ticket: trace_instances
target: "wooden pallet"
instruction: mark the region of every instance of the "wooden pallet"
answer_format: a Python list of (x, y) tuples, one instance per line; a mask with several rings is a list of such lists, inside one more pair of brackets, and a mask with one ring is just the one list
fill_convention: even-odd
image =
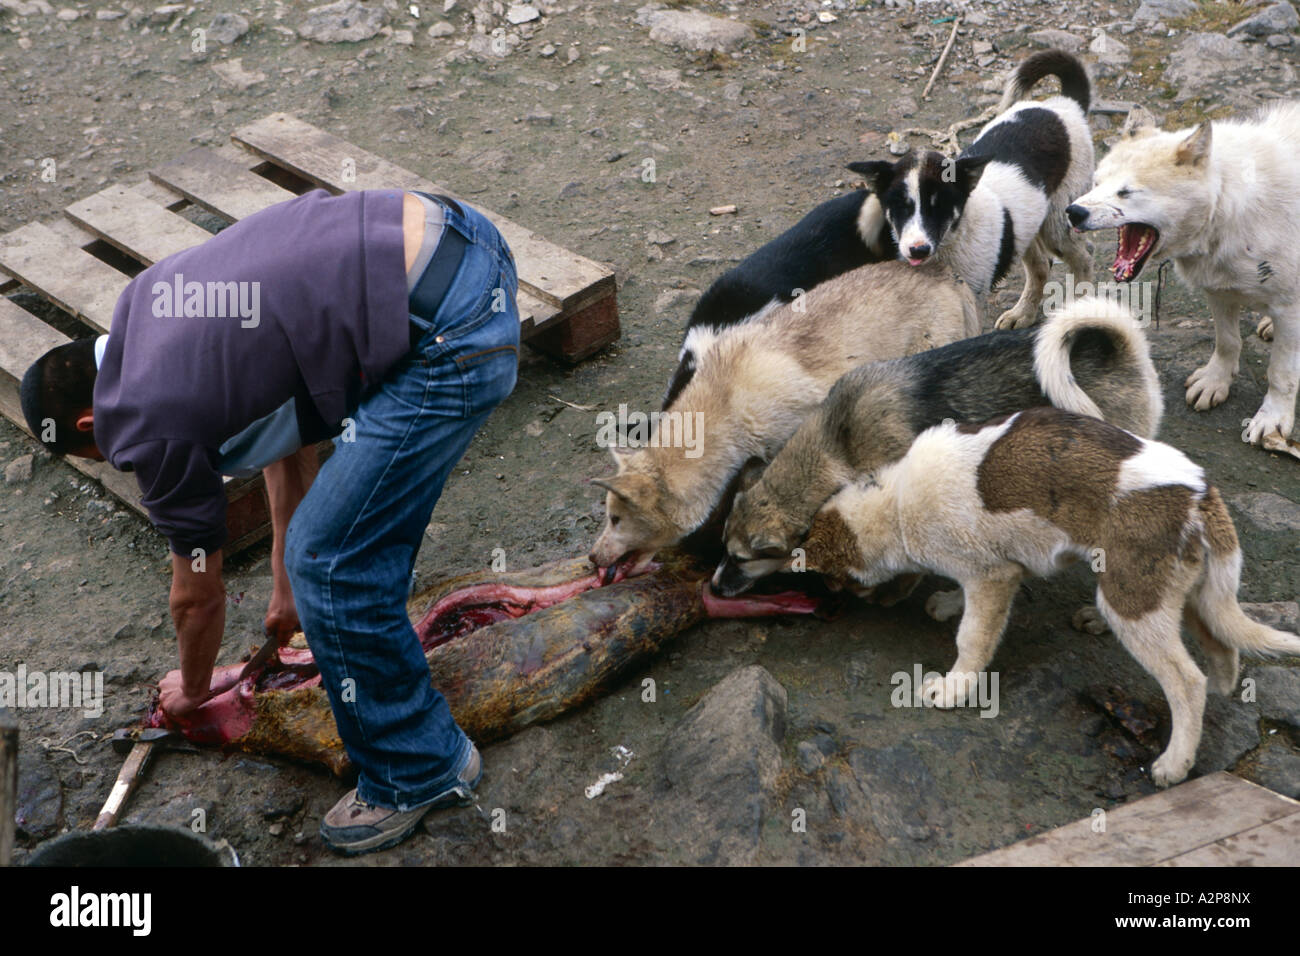
[(1293, 866), (1300, 862), (1300, 803), (1224, 771), (1188, 782), (1106, 812), (1104, 833), (1094, 830), (1091, 817), (962, 862), (957, 866)]
[[(0, 282), (0, 412), (26, 430), (18, 399), (18, 384), (32, 361), (67, 337), (3, 295), (23, 285), (98, 333), (108, 331), (117, 299), (137, 270), (209, 238), (211, 234), (180, 214), (193, 205), (233, 223), (271, 205), (318, 187), (336, 194), (355, 189), (398, 188), (453, 194), (448, 189), (282, 112), (235, 130), (232, 143), (212, 149), (199, 148), (149, 170), (145, 183), (113, 185), (66, 208), (63, 217), (47, 223), (32, 222), (0, 237), (0, 271), (12, 279)], [(581, 361), (620, 335), (614, 276), (608, 268), (555, 245), (510, 220), (475, 205), (493, 221), (514, 251), (520, 280), (519, 307), (522, 339), (538, 350), (567, 362)], [(261, 475), (252, 479), (227, 479), (229, 554), (241, 550), (270, 534), (269, 513)], [(69, 457), (66, 462), (103, 485), (139, 513), (145, 514), (134, 479), (105, 464)]]

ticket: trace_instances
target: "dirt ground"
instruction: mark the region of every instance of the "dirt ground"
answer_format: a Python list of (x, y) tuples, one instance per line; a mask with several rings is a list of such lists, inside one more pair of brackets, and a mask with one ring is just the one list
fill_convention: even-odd
[[(919, 95), (949, 32), (950, 7), (763, 2), (688, 6), (750, 23), (757, 37), (736, 55), (690, 53), (650, 39), (631, 2), (566, 3), (535, 22), (505, 58), (465, 53), (473, 24), (464, 0), (445, 15), (432, 6), (418, 20), (394, 8), (389, 25), (414, 31), (412, 46), (384, 34), (359, 43), (312, 43), (281, 32), (303, 20), (306, 4), (212, 2), (150, 24), (149, 13), (101, 21), (95, 11), (126, 6), (67, 2), (77, 19), (0, 10), (0, 232), (50, 216), (113, 181), (138, 181), (146, 168), (273, 111), (290, 111), (616, 269), (623, 334), (618, 343), (572, 369), (526, 354), (516, 390), (477, 436), (438, 504), (418, 566), (422, 581), (484, 567), (500, 547), (513, 568), (586, 553), (603, 520), (603, 499), (583, 480), (611, 470), (594, 437), (596, 409), (657, 408), (693, 300), (722, 270), (851, 184), (844, 163), (884, 155), (891, 130), (940, 127), (979, 112), (996, 95), (983, 84), (1036, 48), (1027, 33), (1050, 26), (1090, 40), (1092, 27), (1128, 23), (1135, 2), (969, 4), (987, 20), (963, 33), (928, 102)], [(711, 686), (742, 664), (761, 663), (789, 692), (782, 772), (756, 840), (758, 862), (795, 864), (950, 863), (1154, 792), (1143, 770), (1168, 734), (1168, 708), (1156, 685), (1112, 638), (1077, 634), (1067, 622), (1091, 591), (1083, 571), (1025, 586), (993, 668), (1001, 674), (1001, 718), (889, 706), (889, 674), (950, 664), (954, 626), (924, 616), (924, 592), (898, 608), (854, 608), (834, 621), (711, 622), (686, 633), (651, 667), (588, 708), (489, 748), (478, 807), (435, 813), (408, 843), (358, 861), (341, 861), (321, 845), (317, 822), (346, 787), (321, 771), (272, 760), (208, 753), (162, 757), (133, 801), (130, 818), (188, 825), (202, 817), (208, 836), (229, 840), (245, 863), (326, 865), (694, 863), (698, 837), (657, 816), (660, 759), (676, 722)], [(104, 740), (139, 717), (153, 682), (178, 664), (167, 604), (167, 547), (149, 525), (68, 466), (37, 453), (32, 479), (0, 486), (0, 670), (103, 670), (108, 704), (99, 718), (60, 708), (20, 711), (27, 811), (18, 855), (66, 828), (89, 827), (121, 764)], [(1186, 409), (1181, 382), (1211, 353), (1212, 331), (1205, 303), (1179, 286), (1169, 270), (1151, 340), (1168, 407), (1161, 436), (1204, 465), (1233, 508), (1246, 555), (1242, 601), (1294, 602), (1298, 594), (1300, 462), (1244, 446), (1238, 434), (1264, 395), (1267, 345), (1247, 334), (1240, 375), (1228, 403), (1206, 414)], [(1176, 102), (1160, 76), (1178, 39), (1143, 28), (1121, 37), (1134, 54), (1129, 68), (1099, 68), (1099, 98), (1142, 101), (1178, 119), (1230, 112), (1260, 89), (1295, 96), (1297, 46), (1261, 51), (1261, 62), (1195, 99)], [(865, 755), (903, 746), (919, 771), (915, 810), (933, 825), (923, 839), (877, 825), (848, 780), (872, 773)], [(1300, 750), (1252, 705), (1211, 702), (1200, 768), (1251, 771), (1267, 750)], [(231, 663), (257, 639), (270, 590), (268, 546), (227, 562), (228, 635), (218, 663)], [(187, 35), (218, 11), (243, 12), (253, 28), (232, 45), (192, 54)], [(1107, 714), (1106, 700), (1137, 701), (1157, 726), (1135, 736)], [(614, 746), (637, 754), (603, 797), (586, 799), (583, 789), (615, 765)], [(37, 450), (13, 424), (0, 420), (0, 464)], [(265, 78), (239, 90), (212, 69), (233, 59)], [(1245, 12), (1208, 2), (1199, 28), (1220, 30)], [(987, 304), (985, 326), (1017, 297), (1019, 276)], [(795, 748), (815, 739), (827, 761), (805, 773)], [(1098, 234), (1096, 259), (1101, 279), (1114, 252), (1113, 235)], [(427, 24), (444, 18), (456, 28), (452, 37), (429, 37)], [(640, 701), (642, 677), (657, 679), (658, 702)], [(972, 43), (994, 43), (993, 61), (980, 67)], [(1111, 132), (1112, 117), (1093, 116), (1099, 145)], [(793, 52), (789, 30), (808, 30), (807, 51)], [(39, 179), (44, 158), (57, 159), (57, 183)], [(792, 810), (806, 810), (807, 832), (791, 831)], [(735, 215), (710, 216), (709, 208), (735, 203)], [(643, 181), (644, 159), (654, 159), (655, 182)], [(492, 828), (496, 808), (505, 809), (505, 832)]]

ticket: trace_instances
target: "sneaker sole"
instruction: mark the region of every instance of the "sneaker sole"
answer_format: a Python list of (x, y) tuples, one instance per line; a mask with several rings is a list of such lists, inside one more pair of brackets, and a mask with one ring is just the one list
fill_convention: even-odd
[(414, 833), (424, 818), (423, 814), (414, 819), (406, 829), (392, 833), (382, 833), (368, 839), (345, 844), (335, 843), (322, 829), (321, 834), (323, 842), (333, 851), (346, 856), (354, 856), (386, 849), (394, 847)]

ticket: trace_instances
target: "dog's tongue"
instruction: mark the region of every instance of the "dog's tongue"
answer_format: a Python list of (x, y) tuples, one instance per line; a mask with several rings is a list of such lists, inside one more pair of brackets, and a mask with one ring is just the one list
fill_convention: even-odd
[(1123, 282), (1130, 281), (1137, 273), (1143, 257), (1150, 249), (1156, 238), (1155, 230), (1143, 224), (1127, 224), (1120, 227), (1117, 250), (1112, 269), (1115, 280)]

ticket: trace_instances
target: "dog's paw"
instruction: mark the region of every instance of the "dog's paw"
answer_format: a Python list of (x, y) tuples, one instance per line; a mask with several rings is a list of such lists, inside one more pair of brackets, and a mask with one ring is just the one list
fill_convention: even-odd
[(1037, 317), (1034, 312), (1013, 308), (1001, 314), (995, 322), (994, 327), (999, 330), (1024, 328), (1034, 325)]
[(1217, 406), (1228, 398), (1234, 376), (1232, 372), (1212, 360), (1208, 364), (1193, 372), (1186, 381), (1186, 403), (1199, 411), (1204, 411)]
[(932, 594), (927, 600), (925, 608), (927, 614), (933, 619), (940, 622), (944, 622), (962, 613), (964, 606), (964, 595), (962, 589), (958, 588), (950, 591), (939, 591)]
[(1242, 433), (1242, 441), (1252, 444), (1265, 444), (1265, 439), (1270, 437), (1286, 439), (1294, 424), (1294, 417), (1285, 410), (1276, 408), (1267, 396), (1265, 402), (1249, 422), (1245, 422), (1245, 427)]
[(1193, 758), (1179, 758), (1173, 755), (1168, 750), (1152, 763), (1150, 773), (1152, 781), (1157, 787), (1165, 788), (1183, 781), (1187, 776), (1193, 764)]
[(932, 677), (924, 682), (921, 689), (921, 698), (924, 703), (937, 708), (950, 709), (963, 705), (966, 699), (967, 683), (966, 675), (950, 672), (942, 677)]
[(1087, 605), (1078, 609), (1074, 614), (1071, 620), (1071, 625), (1075, 630), (1093, 635), (1101, 635), (1107, 633), (1110, 629), (1109, 623), (1099, 609), (1094, 605)]
[(1259, 338), (1267, 342), (1271, 342), (1274, 337), (1274, 321), (1272, 317), (1268, 315), (1264, 315), (1258, 323), (1256, 331)]

